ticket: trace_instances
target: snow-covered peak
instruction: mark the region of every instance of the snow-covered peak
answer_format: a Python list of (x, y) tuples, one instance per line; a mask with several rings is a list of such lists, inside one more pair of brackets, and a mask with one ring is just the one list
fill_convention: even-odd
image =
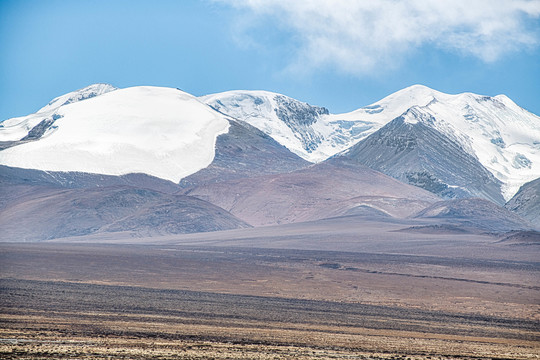
[(540, 118), (520, 107), (503, 94), (493, 97), (469, 93), (451, 95), (416, 87), (392, 95), (375, 104), (386, 104), (386, 110), (396, 105), (391, 102), (409, 105), (406, 100), (411, 98), (410, 93), (421, 99), (418, 105), (412, 106), (397, 118), (410, 125), (414, 125), (420, 122), (435, 129), (454, 141), (465, 151), (474, 157), (502, 183), (502, 194), (506, 200), (510, 199), (524, 183), (540, 177)]
[(426, 105), (434, 99), (439, 100), (443, 100), (449, 95), (435, 90), (423, 85), (417, 84), (400, 90), (378, 101), (377, 104), (393, 104), (394, 107), (410, 105), (408, 107), (415, 105), (421, 106)]
[(108, 93), (117, 89), (111, 85), (107, 84), (94, 84), (58, 97), (52, 100), (45, 106), (33, 114), (26, 116), (13, 118), (0, 122), (0, 141), (17, 141), (27, 137), (34, 128), (44, 121), (52, 124), (58, 117), (57, 110), (61, 107), (69, 104), (78, 102), (89, 99)]
[(521, 185), (536, 178), (540, 177), (540, 118), (518, 106), (503, 94), (493, 97), (467, 93), (455, 95), (447, 95), (443, 101), (432, 102), (423, 108), (437, 120), (432, 124), (435, 128), (458, 142), (467, 151), (476, 157), (484, 167), (503, 183), (503, 195), (507, 201), (516, 193)]
[(414, 85), (398, 91), (374, 103), (348, 113), (339, 115), (344, 118), (357, 119), (369, 118), (373, 122), (383, 125), (405, 113), (410, 108), (414, 106), (425, 106), (432, 102), (441, 101), (445, 101), (450, 95), (442, 93), (422, 85)]
[(221, 93), (203, 96), (200, 99), (218, 111), (248, 123), (267, 134), (296, 154), (309, 161), (315, 161), (322, 160), (328, 156), (321, 156), (317, 150), (321, 143), (325, 141), (325, 134), (321, 133), (314, 129), (322, 116), (328, 114), (328, 110), (322, 107), (313, 106), (281, 94), (264, 91), (230, 91)]
[(336, 114), (331, 114), (324, 108), (313, 106), (280, 94), (264, 91), (231, 91), (204, 96), (200, 99), (216, 109), (226, 114), (249, 123), (270, 136), (296, 154), (309, 161), (320, 162), (346, 149), (367, 137), (393, 119), (401, 115), (413, 106), (425, 106), (434, 101), (443, 101), (450, 96), (421, 85), (415, 85), (399, 91), (373, 104), (348, 113)]
[(338, 115), (330, 114), (326, 108), (310, 105), (281, 94), (264, 91), (229, 91), (221, 93), (204, 96), (200, 99), (219, 111), (250, 124), (267, 134), (296, 154), (308, 161), (319, 162), (349, 147), (383, 126), (368, 119), (361, 119)]
[(214, 102), (222, 106), (226, 105), (222, 102), (229, 103), (234, 102), (236, 103), (244, 101), (251, 101), (259, 103), (258, 98), (262, 101), (274, 98), (276, 96), (286, 96), (281, 94), (268, 91), (260, 90), (233, 90), (224, 92), (206, 95), (200, 97), (200, 100), (204, 102), (213, 103)]
[(260, 91), (247, 90), (243, 91), (231, 91), (203, 96), (198, 99), (209, 105), (215, 109), (233, 117), (257, 126), (265, 127), (267, 131), (272, 131), (277, 126), (297, 125), (310, 119), (301, 119), (297, 117), (291, 117), (284, 120), (280, 119), (279, 112), (283, 110), (284, 104), (290, 104), (296, 108), (311, 108), (308, 104), (296, 100), (281, 94), (265, 91)]
[(216, 136), (228, 132), (229, 122), (225, 117), (201, 102), (193, 96), (176, 89), (142, 86), (116, 90), (84, 101), (73, 102), (59, 107), (55, 112), (58, 116), (54, 123), (54, 128), (45, 136), (36, 141), (24, 143), (7, 149), (0, 152), (0, 164), (9, 166), (50, 171), (73, 171), (113, 175), (121, 175), (131, 173), (144, 173), (175, 182), (209, 165), (214, 157)]
[(324, 114), (328, 114), (328, 110), (322, 107), (313, 106), (281, 94), (265, 91), (243, 90), (245, 91), (231, 91), (215, 94), (200, 97), (200, 100), (208, 104), (219, 111), (226, 110), (228, 114), (236, 118), (250, 123), (256, 122), (260, 119), (265, 119), (282, 122), (289, 126), (308, 125), (315, 122), (317, 116)]
[(80, 101), (89, 99), (118, 89), (109, 84), (99, 83), (97, 84), (93, 84), (84, 88), (65, 94), (56, 98), (51, 101), (45, 106), (38, 111), (38, 113), (49, 111), (59, 108), (61, 106)]
[(420, 107), (416, 106), (414, 106), (408, 110), (402, 115), (401, 115), (400, 119), (402, 119), (405, 124), (414, 125), (415, 125), (422, 121), (424, 117), (424, 113), (422, 112)]
[[(201, 100), (225, 113), (255, 126), (295, 153), (309, 161), (318, 162), (347, 149), (396, 118), (403, 116), (403, 121), (412, 125), (421, 122), (438, 130), (460, 145), (465, 151), (478, 159), (482, 165), (503, 183), (503, 194), (508, 200), (522, 184), (540, 176), (540, 118), (524, 110), (503, 94), (492, 97), (467, 92), (458, 94), (446, 94), (422, 85), (413, 85), (392, 94), (372, 104), (351, 112), (342, 114), (328, 114), (315, 109), (321, 109), (278, 94), (261, 91), (233, 91), (205, 96)], [(303, 121), (290, 121), (298, 116)], [(288, 101), (277, 102), (282, 97)], [(283, 118), (277, 114), (287, 114)]]
[(500, 94), (493, 97), (493, 98), (502, 103), (506, 105), (506, 106), (517, 107), (518, 105), (513, 102), (509, 97), (503, 94)]

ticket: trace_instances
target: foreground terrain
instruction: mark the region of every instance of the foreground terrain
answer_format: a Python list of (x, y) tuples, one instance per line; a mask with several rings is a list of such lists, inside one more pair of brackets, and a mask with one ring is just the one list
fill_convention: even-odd
[[(366, 239), (349, 243), (344, 233), (323, 243), (314, 235), (296, 225), (285, 229), (281, 239), (273, 228), (247, 229), (245, 238), (234, 232), (205, 234), (190, 235), (152, 239), (155, 244), (104, 244), (68, 243), (0, 244), (0, 358), (35, 359), (49, 358), (116, 359), (176, 358), (197, 359), (320, 359), (337, 358), (360, 359), (435, 359), (444, 358), (533, 359), (540, 357), (540, 288), (538, 284), (540, 265), (534, 260), (537, 245), (501, 242), (487, 236), (450, 236), (445, 247), (433, 236), (409, 235), (396, 233), (401, 245), (387, 237), (387, 242), (374, 241), (365, 229)], [(321, 249), (331, 243), (345, 252)], [(322, 237), (325, 230), (319, 226), (318, 232)]]

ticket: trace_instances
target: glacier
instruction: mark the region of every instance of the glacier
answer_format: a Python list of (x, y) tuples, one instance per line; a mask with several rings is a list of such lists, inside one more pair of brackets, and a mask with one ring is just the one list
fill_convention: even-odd
[(457, 143), (463, 150), (472, 156), (500, 182), (504, 199), (509, 200), (523, 184), (540, 177), (540, 117), (521, 108), (505, 95), (487, 96), (470, 93), (446, 94), (422, 85), (414, 85), (398, 91), (372, 104), (347, 113), (334, 114), (324, 107), (316, 106), (274, 92), (236, 90), (196, 97), (176, 89), (152, 87), (138, 87), (119, 89), (107, 84), (96, 84), (58, 97), (33, 114), (0, 122), (0, 158), (1, 165), (51, 171), (75, 171), (113, 175), (140, 172), (176, 182), (209, 165), (213, 161), (216, 137), (228, 131), (230, 117), (245, 122), (266, 134), (293, 153), (310, 162), (317, 163), (342, 153), (402, 115), (405, 121), (422, 121), (406, 115), (414, 107), (427, 115), (425, 124)]
[[(213, 161), (215, 144), (217, 136), (228, 131), (229, 121), (193, 96), (176, 89), (142, 86), (110, 91), (82, 101), (71, 101), (65, 102), (63, 97), (57, 101), (51, 102), (47, 107), (60, 106), (54, 108), (54, 113), (58, 116), (52, 128), (36, 141), (27, 142), (6, 149), (0, 152), (0, 165), (49, 171), (81, 172), (111, 175), (122, 175), (132, 173), (143, 173), (175, 182), (206, 167)], [(50, 109), (36, 114), (42, 114), (42, 119), (50, 114)]]
[[(540, 177), (540, 118), (517, 105), (505, 95), (487, 96), (470, 93), (446, 94), (422, 85), (413, 85), (392, 94), (372, 104), (347, 113), (333, 114), (327, 111), (316, 111), (321, 107), (315, 107), (276, 93), (256, 91), (231, 91), (203, 96), (201, 100), (224, 113), (253, 125), (270, 136), (296, 154), (311, 162), (320, 162), (345, 151), (403, 114), (406, 121), (419, 121), (405, 116), (409, 109), (416, 107), (429, 114), (434, 120), (427, 124), (459, 144), (465, 151), (475, 158), (502, 183), (502, 194), (508, 201), (524, 183)], [(299, 124), (292, 123), (290, 119), (303, 117), (310, 120)], [(282, 109), (283, 97), (293, 106)], [(288, 113), (288, 117), (279, 117), (283, 112)]]

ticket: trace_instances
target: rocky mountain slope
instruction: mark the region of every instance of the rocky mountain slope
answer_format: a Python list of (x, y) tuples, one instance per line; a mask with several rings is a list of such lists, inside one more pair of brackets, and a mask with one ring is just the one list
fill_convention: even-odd
[(307, 167), (310, 163), (302, 159), (259, 130), (246, 123), (229, 119), (230, 127), (227, 133), (219, 135), (216, 142), (214, 159), (209, 166), (181, 180), (180, 185), (186, 187), (208, 183), (212, 183), (235, 179), (254, 177), (269, 174), (285, 173)]
[(480, 163), (502, 183), (501, 189), (503, 197), (507, 200), (513, 196), (522, 184), (540, 176), (540, 121), (540, 117), (526, 111), (518, 106), (507, 97), (503, 95), (493, 97), (467, 93), (452, 95), (444, 94), (428, 88), (416, 86), (408, 89), (412, 94), (423, 93), (425, 97), (424, 103), (431, 98), (425, 105), (421, 102), (416, 105), (432, 117), (431, 127), (450, 138), (469, 154), (477, 158)]
[[(338, 152), (342, 151), (379, 128), (382, 124), (378, 118), (368, 118), (364, 119), (347, 114), (337, 115), (330, 114), (326, 108), (308, 104), (280, 94), (263, 91), (232, 91), (200, 97), (202, 101), (221, 112), (248, 123), (267, 134), (299, 156), (310, 162), (319, 162)], [(368, 113), (373, 110), (366, 109)]]
[[(278, 94), (264, 92), (238, 91), (210, 95), (200, 98), (222, 112), (247, 122), (260, 129), (297, 154), (310, 161), (318, 162), (349, 148), (385, 125), (414, 108), (430, 116), (433, 120), (425, 124), (441, 134), (474, 158), (500, 182), (500, 191), (503, 198), (508, 201), (517, 191), (521, 185), (540, 176), (540, 118), (519, 107), (504, 95), (492, 97), (467, 93), (453, 95), (445, 94), (421, 85), (415, 85), (399, 91), (375, 103), (346, 114), (330, 114), (325, 110), (305, 104)], [(452, 184), (449, 178), (448, 185), (460, 187), (460, 184)], [(489, 199), (501, 196), (491, 195)]]
[[(276, 93), (237, 91), (198, 98), (176, 89), (151, 87), (115, 88), (109, 85), (97, 84), (57, 98), (35, 114), (0, 122), (0, 225), (4, 239), (32, 241), (105, 232), (128, 232), (135, 236), (208, 231), (344, 217), (354, 221), (370, 218), (379, 221), (427, 221), (461, 227), (462, 214), (472, 217), (479, 210), (480, 220), (465, 226), (488, 231), (527, 230), (526, 221), (484, 200), (439, 203), (444, 198), (480, 197), (502, 205), (514, 186), (537, 174), (540, 151), (538, 119), (502, 96), (492, 98), (471, 94), (447, 95), (422, 86), (414, 86), (395, 93), (374, 104), (346, 114), (331, 114), (324, 108), (310, 105)], [(538, 204), (533, 192), (534, 184), (524, 189), (508, 208), (534, 222)], [(454, 210), (432, 216), (434, 203)], [(491, 211), (500, 217), (500, 221), (481, 217)], [(409, 219), (419, 213), (417, 220)]]
[(505, 205), (506, 208), (531, 222), (537, 229), (540, 229), (540, 178), (536, 179), (523, 185), (513, 198)]
[(501, 182), (497, 179), (481, 164), (477, 158), (466, 151), (458, 142), (454, 141), (442, 132), (436, 130), (431, 124), (436, 121), (430, 113), (419, 107), (412, 107), (405, 113), (392, 121), (367, 138), (347, 150), (341, 157), (355, 161), (405, 182), (425, 189), (445, 198), (456, 198), (479, 197), (492, 201), (500, 205), (505, 203), (504, 199), (501, 194)]

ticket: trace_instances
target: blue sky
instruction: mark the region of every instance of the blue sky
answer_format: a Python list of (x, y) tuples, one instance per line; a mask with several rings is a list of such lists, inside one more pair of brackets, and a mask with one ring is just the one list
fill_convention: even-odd
[(118, 87), (145, 85), (176, 87), (195, 95), (240, 89), (260, 89), (282, 93), (306, 102), (327, 107), (334, 113), (350, 111), (369, 104), (402, 88), (415, 84), (422, 84), (447, 93), (473, 92), (488, 95), (506, 94), (521, 106), (540, 115), (540, 1), (474, 0), (439, 1), (435, 0), (346, 0), (324, 1), (256, 0), (104, 1), (0, 0), (0, 120), (33, 113), (56, 96), (99, 82), (109, 83)]

